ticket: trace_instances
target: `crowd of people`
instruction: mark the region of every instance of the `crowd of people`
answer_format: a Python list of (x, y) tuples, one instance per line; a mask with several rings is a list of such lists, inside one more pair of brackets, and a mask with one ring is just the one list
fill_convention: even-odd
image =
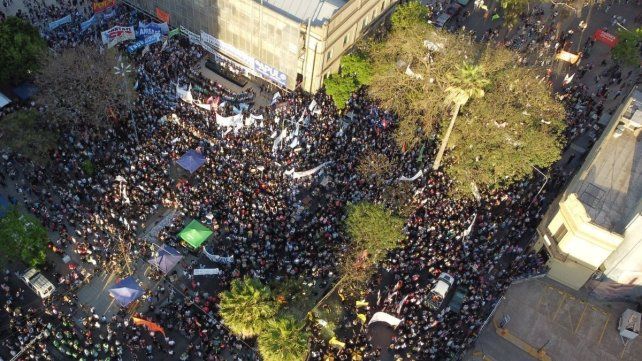
[[(256, 106), (254, 91), (235, 93), (201, 75), (199, 66), (207, 51), (179, 35), (128, 57), (136, 72), (138, 98), (132, 108), (134, 122), (124, 120), (99, 133), (89, 123), (72, 126), (48, 124), (60, 140), (46, 167), (12, 152), (2, 153), (3, 184), (14, 185), (17, 195), (11, 198), (39, 217), (48, 229), (58, 234), (49, 247), (62, 255), (70, 250), (79, 256), (83, 266), (55, 276), (60, 293), (40, 311), (38, 305), (21, 303), (22, 291), (9, 287), (9, 273), (2, 284), (4, 317), (10, 320), (0, 342), (9, 355), (15, 355), (35, 338), (24, 359), (54, 359), (60, 355), (79, 360), (154, 358), (165, 357), (182, 360), (257, 359), (252, 349), (226, 329), (217, 313), (218, 298), (214, 289), (203, 289), (191, 272), (201, 261), (193, 260), (160, 281), (143, 296), (149, 305), (144, 317), (165, 327), (164, 334), (148, 332), (132, 323), (125, 309), (108, 319), (78, 302), (74, 291), (101, 269), (119, 269), (125, 256), (147, 260), (161, 243), (184, 250), (177, 235), (189, 219), (197, 219), (215, 232), (212, 246), (218, 254), (233, 260), (217, 278), (217, 289), (225, 289), (232, 280), (247, 274), (267, 282), (292, 278), (314, 279), (322, 288), (333, 282), (350, 241), (342, 228), (347, 203), (364, 201), (387, 203), (388, 190), (400, 183), (399, 176), (414, 174), (424, 166), (416, 160), (421, 157), (428, 165), (436, 147), (429, 141), (425, 155), (418, 150), (401, 151), (392, 138), (396, 117), (380, 108), (361, 91), (353, 95), (344, 111), (338, 111), (325, 93), (279, 92), (270, 106)], [(309, 360), (324, 360), (329, 354), (339, 359), (375, 359), (384, 352), (425, 360), (444, 360), (470, 347), (492, 307), (514, 278), (541, 272), (544, 261), (518, 243), (533, 231), (551, 191), (558, 189), (564, 178), (555, 176), (543, 192), (539, 188), (544, 180), (536, 176), (504, 190), (482, 190), (479, 199), (451, 198), (452, 183), (442, 171), (435, 171), (413, 180), (405, 202), (413, 207), (399, 248), (388, 253), (381, 265), (382, 273), (373, 277), (367, 285), (368, 317), (381, 310), (404, 320), (394, 332), (390, 348), (375, 347), (369, 340), (368, 330), (348, 311), (340, 327), (347, 336), (344, 348), (332, 348), (315, 333)], [(42, 28), (50, 48), (57, 50), (84, 44), (101, 47), (97, 32), (78, 33), (77, 26), (90, 16), (90, 1), (70, 1), (49, 7), (36, 0), (25, 2), (28, 12), (19, 14)], [(608, 81), (593, 94), (577, 82), (567, 85), (559, 95), (569, 111), (567, 138), (572, 139), (594, 125), (603, 112), (609, 86), (624, 86), (621, 70), (614, 66), (601, 73)], [(541, 46), (553, 52), (562, 46), (551, 26), (545, 26), (538, 9), (533, 22), (525, 22), (507, 44), (527, 53)], [(465, 296), (461, 309), (432, 311), (427, 302), (427, 291), (443, 271), (453, 275)], [(356, 170), (362, 157), (372, 152), (385, 155), (393, 165), (382, 186)], [(138, 240), (153, 218), (169, 208), (177, 213), (152, 242)], [(114, 15), (100, 26), (105, 29), (115, 25), (136, 24), (147, 17), (119, 4)], [(176, 160), (192, 148), (205, 157), (205, 164), (191, 176), (177, 167)], [(71, 23), (47, 32), (44, 24), (70, 13), (75, 17)], [(27, 108), (45, 112), (45, 105), (31, 102), (5, 108), (2, 114)], [(238, 115), (244, 119), (242, 126), (222, 126), (220, 119)], [(195, 102), (182, 101), (175, 87), (190, 88)], [(322, 166), (313, 176), (294, 178), (291, 173)], [(88, 158), (97, 172), (89, 178), (80, 168)], [(80, 324), (72, 320), (80, 309), (83, 316)], [(582, 79), (588, 64), (579, 69), (576, 77)], [(179, 337), (188, 341), (178, 352)], [(549, 57), (543, 49), (538, 57)], [(213, 110), (195, 105), (208, 104)], [(180, 277), (186, 286), (178, 287)]]

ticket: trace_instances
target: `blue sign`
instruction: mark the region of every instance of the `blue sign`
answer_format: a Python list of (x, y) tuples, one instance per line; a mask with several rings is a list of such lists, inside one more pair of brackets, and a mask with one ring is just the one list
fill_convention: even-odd
[(263, 77), (269, 79), (284, 87), (288, 86), (287, 85), (287, 75), (280, 71), (254, 58), (254, 70), (259, 73)]
[(161, 36), (160, 32), (155, 34), (151, 35), (142, 40), (140, 40), (128, 46), (127, 47), (127, 52), (132, 53), (141, 48), (145, 46), (153, 44), (161, 40)]
[(140, 21), (137, 32), (137, 38), (143, 38), (157, 33), (166, 34), (169, 32), (169, 26), (165, 23), (152, 23), (146, 24)]
[(91, 18), (86, 21), (85, 21), (80, 24), (81, 31), (85, 31), (86, 30), (93, 25), (97, 23), (98, 19), (98, 17), (94, 14)]
[(48, 27), (50, 31), (55, 29), (60, 26), (71, 22), (72, 20), (71, 15), (68, 15), (64, 17), (49, 23)]

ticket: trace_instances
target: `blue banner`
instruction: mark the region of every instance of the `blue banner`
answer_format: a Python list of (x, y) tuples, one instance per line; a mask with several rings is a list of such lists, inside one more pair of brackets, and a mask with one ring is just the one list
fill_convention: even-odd
[(166, 34), (169, 32), (169, 26), (165, 23), (152, 23), (146, 24), (140, 21), (137, 32), (137, 38), (143, 38), (157, 33)]
[(142, 40), (140, 40), (128, 46), (127, 47), (127, 52), (132, 53), (141, 48), (145, 46), (153, 44), (161, 40), (161, 36), (160, 32), (155, 34), (151, 35)]
[(48, 26), (50, 31), (55, 29), (60, 26), (71, 22), (73, 20), (72, 19), (71, 15), (68, 15), (64, 17), (49, 23), (49, 25)]
[(86, 21), (81, 23), (80, 25), (81, 31), (85, 31), (86, 30), (93, 25), (94, 25), (97, 23), (98, 19), (98, 17), (94, 14), (91, 18)]

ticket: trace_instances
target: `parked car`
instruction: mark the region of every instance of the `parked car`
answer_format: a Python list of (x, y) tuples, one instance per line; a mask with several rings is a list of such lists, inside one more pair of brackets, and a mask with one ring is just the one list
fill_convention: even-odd
[(445, 25), (448, 21), (459, 13), (463, 7), (463, 6), (458, 3), (454, 2), (449, 5), (445, 12), (438, 15), (434, 22), (434, 23), (437, 28), (441, 28), (445, 26)]
[(53, 284), (37, 270), (33, 268), (29, 268), (29, 269), (22, 273), (18, 273), (18, 277), (30, 287), (37, 295), (43, 299), (47, 298), (52, 295), (55, 290), (55, 288)]
[(449, 273), (443, 273), (438, 277), (437, 281), (429, 293), (427, 301), (429, 307), (436, 310), (440, 308), (452, 290), (455, 280)]

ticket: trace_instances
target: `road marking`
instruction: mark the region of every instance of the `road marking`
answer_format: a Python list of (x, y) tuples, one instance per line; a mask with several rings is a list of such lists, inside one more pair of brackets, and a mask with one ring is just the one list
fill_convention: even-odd
[(578, 323), (574, 330), (573, 329), (573, 334), (577, 334), (577, 330), (578, 331), (580, 326), (582, 322), (587, 309), (588, 309), (588, 305), (589, 304), (585, 303), (585, 306), (578, 321)]
[(563, 291), (558, 291), (562, 296), (562, 298), (559, 303), (557, 308), (551, 320), (555, 320), (562, 306), (565, 301), (567, 295), (562, 292)]
[(601, 344), (601, 342), (603, 338), (605, 331), (610, 320), (610, 318), (609, 316), (604, 324), (601, 334), (598, 340), (598, 344)]

